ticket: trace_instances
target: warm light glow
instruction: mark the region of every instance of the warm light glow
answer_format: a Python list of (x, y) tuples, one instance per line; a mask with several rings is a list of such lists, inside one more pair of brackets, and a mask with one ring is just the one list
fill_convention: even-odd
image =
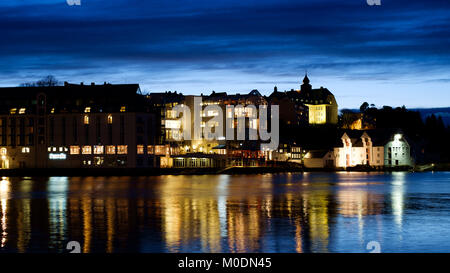
[(112, 116), (110, 113), (107, 118), (107, 122), (108, 124), (112, 124), (113, 120)]
[(22, 149), (22, 153), (30, 153), (30, 148), (28, 147), (23, 147)]
[(70, 146), (70, 154), (73, 155), (78, 155), (80, 152), (80, 147), (78, 146)]
[(16, 114), (17, 110), (16, 108), (12, 108), (11, 110), (10, 108), (10, 114)]
[(89, 117), (90, 116), (86, 115), (84, 117), (84, 124), (88, 125), (89, 123)]
[(144, 154), (144, 145), (137, 145), (137, 154)]
[(103, 154), (104, 152), (104, 146), (103, 146), (98, 145), (94, 146), (94, 154)]
[(154, 150), (153, 145), (148, 145), (147, 148), (147, 153), (150, 154), (154, 154)]
[(127, 145), (118, 145), (117, 148), (117, 154), (127, 154)]
[(84, 111), (86, 113), (90, 113), (91, 109), (91, 107), (86, 107)]
[(126, 112), (126, 106), (121, 106), (120, 111), (121, 112)]
[(113, 145), (109, 145), (108, 147), (107, 145), (106, 153), (109, 154), (115, 154), (116, 152), (116, 147)]
[(92, 147), (90, 146), (83, 146), (82, 150), (82, 154), (92, 154)]
[(25, 114), (26, 110), (26, 108), (20, 108), (19, 113), (20, 114)]
[(181, 127), (181, 120), (166, 120), (165, 123), (165, 127), (168, 129), (180, 129)]
[(326, 122), (326, 105), (308, 105), (309, 111), (309, 124), (325, 124)]

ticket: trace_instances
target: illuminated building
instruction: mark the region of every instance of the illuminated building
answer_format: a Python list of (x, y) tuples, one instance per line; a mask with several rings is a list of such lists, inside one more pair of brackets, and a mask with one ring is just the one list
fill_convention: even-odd
[(70, 84), (66, 82), (63, 86), (41, 87), (22, 87), (0, 88), (0, 142), (1, 168), (43, 168), (118, 167), (146, 167), (154, 165), (154, 158), (137, 147), (146, 147), (154, 142), (155, 125), (154, 116), (149, 110), (145, 97), (141, 93), (138, 84), (114, 85), (110, 84), (98, 85)]
[(367, 165), (376, 167), (387, 166), (385, 167), (404, 166), (413, 166), (414, 162), (413, 158), (412, 158), (410, 146), (403, 134), (397, 130), (370, 130), (366, 131), (346, 131), (341, 138), (341, 145), (334, 148), (335, 162), (335, 166), (340, 168), (351, 167), (359, 165)]
[(327, 88), (321, 87), (317, 89), (312, 89), (309, 78), (306, 74), (299, 91), (292, 89), (291, 91), (279, 92), (275, 86), (274, 91), (269, 97), (270, 103), (280, 105), (280, 121), (288, 125), (303, 125), (307, 124), (314, 125), (336, 125), (338, 121), (338, 105), (334, 96)]
[[(209, 95), (193, 96), (194, 95), (184, 96), (177, 92), (152, 93), (148, 95), (149, 104), (159, 116), (155, 119), (160, 120), (160, 127), (157, 145), (168, 147), (165, 149), (176, 149), (176, 152), (166, 153), (164, 158), (160, 156), (160, 166), (183, 168), (201, 168), (233, 166), (257, 166), (264, 162), (264, 155), (260, 149), (260, 142), (249, 140), (249, 131), (257, 131), (259, 123), (258, 112), (252, 112), (257, 110), (246, 106), (253, 105), (268, 105), (266, 100), (257, 90), (253, 90), (247, 94), (228, 95), (226, 92), (220, 93), (213, 92)], [(211, 133), (216, 132), (219, 124), (218, 120), (222, 119), (221, 124), (225, 124), (227, 118), (234, 118), (233, 128), (237, 128), (237, 122), (238, 118), (244, 118), (244, 127), (246, 140), (225, 141), (225, 137), (212, 138), (203, 134), (199, 137), (195, 137), (195, 128), (203, 130), (206, 126), (210, 126)], [(174, 109), (177, 105), (189, 109), (190, 117), (185, 119), (177, 115)], [(192, 139), (188, 140), (182, 139), (184, 128), (190, 128)], [(235, 108), (234, 114), (228, 111), (227, 106), (236, 106), (241, 104), (243, 108)], [(208, 106), (216, 106), (220, 108), (222, 115), (218, 111)], [(195, 117), (199, 117), (199, 124), (195, 124)], [(200, 105), (196, 106), (196, 100), (201, 100)], [(198, 113), (194, 110), (198, 106)], [(236, 139), (237, 129), (234, 134)]]
[(385, 145), (384, 156), (384, 160), (385, 166), (391, 167), (398, 166), (412, 166), (414, 162), (413, 158), (411, 156), (411, 148), (407, 141), (405, 137), (401, 132), (397, 132), (390, 137)]

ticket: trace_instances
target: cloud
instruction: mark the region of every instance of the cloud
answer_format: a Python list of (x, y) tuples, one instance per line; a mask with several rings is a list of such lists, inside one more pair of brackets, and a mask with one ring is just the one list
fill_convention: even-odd
[[(399, 78), (417, 81), (417, 76), (421, 75), (421, 81), (438, 78), (443, 78), (450, 65), (450, 20), (448, 16), (450, 9), (449, 1), (382, 1), (381, 7), (370, 7), (363, 1), (268, 1), (203, 1), (168, 0), (164, 1), (82, 1), (82, 7), (68, 7), (63, 0), (51, 1), (30, 1), (13, 4), (0, 3), (0, 33), (3, 41), (0, 45), (0, 71), (5, 77), (0, 79), (0, 85), (11, 84), (12, 80), (43, 73), (79, 79), (83, 76), (98, 78), (107, 76), (106, 81), (122, 80), (125, 76), (136, 82), (146, 82), (151, 89), (152, 85), (147, 79), (149, 74), (167, 77), (168, 81), (177, 79), (178, 73), (204, 76), (209, 71), (222, 74), (224, 84), (236, 73), (247, 75), (259, 75), (259, 80), (249, 77), (255, 85), (272, 80), (290, 81), (307, 69), (319, 76), (372, 81), (385, 81)], [(189, 89), (188, 80), (185, 87)]]

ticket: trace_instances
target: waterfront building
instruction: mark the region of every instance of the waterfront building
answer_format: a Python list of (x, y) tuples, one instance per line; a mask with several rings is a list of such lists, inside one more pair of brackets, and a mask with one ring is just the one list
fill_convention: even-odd
[(414, 162), (411, 152), (410, 145), (403, 133), (399, 130), (374, 130), (362, 131), (355, 130), (351, 131), (346, 131), (341, 138), (341, 145), (334, 147), (335, 167), (340, 168), (352, 167), (360, 165), (366, 165), (376, 167), (382, 167), (413, 166)]
[(304, 162), (304, 166), (308, 168), (333, 168), (334, 166), (334, 156), (333, 151), (327, 150), (309, 150), (304, 157), (303, 162)]
[(154, 143), (155, 119), (140, 91), (139, 85), (135, 84), (114, 85), (105, 83), (101, 85), (70, 84), (66, 82), (63, 86), (35, 87), (22, 87), (0, 88), (0, 142), (1, 168), (80, 168), (103, 167), (125, 167), (129, 168), (150, 167), (155, 165), (153, 156), (147, 154), (147, 146)]
[[(264, 154), (261, 150), (261, 143), (256, 140), (249, 140), (251, 130), (257, 131), (259, 120), (257, 109), (246, 106), (253, 105), (258, 106), (267, 104), (266, 100), (257, 90), (253, 90), (247, 94), (241, 94), (229, 95), (225, 92), (217, 93), (213, 91), (210, 95), (202, 95), (198, 96), (177, 94), (173, 92), (159, 93), (152, 93), (148, 95), (149, 103), (161, 119), (161, 126), (160, 143), (178, 148), (179, 153), (170, 155), (168, 167), (208, 167), (231, 166), (260, 166), (264, 160)], [(232, 127), (234, 131), (234, 140), (225, 140), (224, 136), (216, 138), (204, 135), (195, 136), (195, 129), (198, 125), (201, 130), (212, 124), (211, 132), (216, 132), (218, 123), (213, 121), (221, 118), (222, 124), (226, 124), (226, 118), (233, 118)], [(238, 118), (244, 118), (244, 125), (245, 139), (237, 141)], [(175, 105), (189, 108), (190, 117), (184, 120), (174, 109)], [(191, 139), (182, 138), (183, 130), (190, 128)], [(240, 109), (236, 108), (233, 113), (226, 106), (244, 106)], [(212, 110), (208, 106), (217, 106), (223, 114), (220, 118), (218, 109)], [(199, 124), (194, 124), (194, 120), (197, 113), (199, 117)], [(201, 100), (200, 106), (195, 104), (197, 100)], [(199, 106), (198, 113), (193, 109)]]

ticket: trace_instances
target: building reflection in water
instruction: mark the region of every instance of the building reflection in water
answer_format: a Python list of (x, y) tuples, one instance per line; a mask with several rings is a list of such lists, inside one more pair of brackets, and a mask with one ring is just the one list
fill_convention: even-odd
[(194, 249), (194, 251), (211, 252), (221, 252), (221, 224), (219, 216), (219, 206), (216, 194), (218, 181), (221, 176), (202, 176), (197, 179), (193, 180), (185, 176), (170, 176), (161, 183), (159, 190), (159, 195), (161, 200), (162, 214), (162, 225), (165, 243), (168, 251), (172, 252), (185, 251), (189, 249)]
[(405, 182), (405, 180), (406, 172), (396, 172), (392, 174), (393, 179), (391, 185), (391, 196), (392, 212), (394, 216), (397, 227), (401, 230), (402, 226), (403, 215), (404, 207)]
[(25, 253), (30, 242), (31, 238), (31, 198), (30, 194), (32, 190), (32, 185), (33, 181), (29, 178), (23, 178), (19, 183), (19, 190), (22, 195), (23, 193), (23, 198), (14, 200), (17, 208), (17, 234), (18, 232), (17, 241), (17, 248), (19, 253)]
[(50, 246), (56, 249), (61, 249), (65, 247), (61, 244), (66, 240), (66, 230), (67, 226), (66, 219), (67, 195), (69, 186), (69, 181), (68, 177), (50, 177), (47, 183), (47, 187), (49, 219), (49, 228), (50, 242), (54, 242), (57, 244), (53, 246)]
[(365, 216), (372, 215), (380, 215), (383, 213), (384, 205), (384, 195), (374, 192), (368, 190), (367, 186), (375, 186), (381, 184), (377, 182), (364, 183), (358, 182), (350, 182), (348, 183), (339, 183), (339, 189), (336, 196), (337, 199), (339, 215), (348, 218), (356, 217), (358, 222), (358, 228), (359, 242), (363, 244), (364, 238)]
[[(228, 175), (135, 177), (58, 177), (35, 179), (3, 178), (0, 183), (1, 233), (1, 250), (24, 252), (45, 252), (49, 251), (64, 252), (67, 241), (79, 241), (83, 252), (163, 252), (333, 252), (337, 229), (343, 230), (341, 218), (356, 218), (361, 240), (365, 227), (366, 216), (383, 214), (384, 194), (376, 192), (377, 182), (363, 182), (366, 178), (359, 175), (319, 174), (297, 174), (240, 176)], [(404, 176), (395, 173), (391, 187), (392, 211), (396, 222), (401, 225), (403, 212)], [(351, 233), (352, 238), (359, 239)]]
[(0, 246), (3, 248), (5, 245), (7, 240), (8, 232), (8, 228), (7, 224), (8, 218), (8, 204), (10, 188), (10, 182), (8, 178), (4, 177), (3, 176), (0, 182), (0, 195), (1, 217), (1, 241)]

